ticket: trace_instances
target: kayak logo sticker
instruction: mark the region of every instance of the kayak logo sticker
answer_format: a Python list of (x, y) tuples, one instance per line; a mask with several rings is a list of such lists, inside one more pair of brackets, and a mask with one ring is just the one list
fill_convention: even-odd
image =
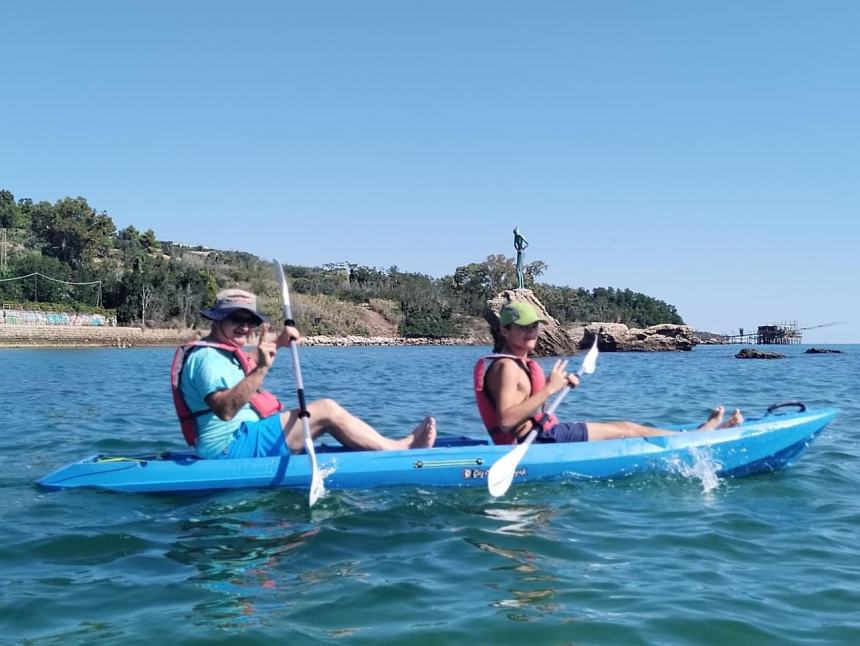
[[(462, 470), (462, 478), (465, 480), (486, 480), (489, 473), (489, 469), (481, 468), (467, 468)], [(514, 474), (514, 478), (527, 475), (527, 468), (523, 467), (518, 467)]]

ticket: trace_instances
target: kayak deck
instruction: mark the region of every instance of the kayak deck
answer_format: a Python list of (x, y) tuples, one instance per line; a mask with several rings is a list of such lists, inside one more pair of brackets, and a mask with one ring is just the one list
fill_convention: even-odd
[[(683, 432), (674, 435), (565, 444), (533, 444), (518, 467), (514, 482), (560, 479), (592, 479), (615, 478), (648, 473), (679, 473), (705, 460), (722, 477), (737, 477), (778, 470), (793, 462), (836, 415), (836, 409), (804, 409), (799, 412), (770, 412), (733, 428), (702, 432)], [(140, 456), (117, 456), (95, 455), (65, 466), (37, 481), (45, 489), (90, 488), (146, 493), (220, 490), (236, 488), (273, 488), (307, 489), (310, 481), (310, 461), (306, 454), (266, 458), (202, 460), (187, 452)], [(485, 486), (489, 468), (512, 447), (496, 446), (483, 439), (440, 437), (433, 448), (396, 451), (352, 451), (340, 446), (321, 445), (315, 450), (327, 489), (362, 489), (385, 486)]]

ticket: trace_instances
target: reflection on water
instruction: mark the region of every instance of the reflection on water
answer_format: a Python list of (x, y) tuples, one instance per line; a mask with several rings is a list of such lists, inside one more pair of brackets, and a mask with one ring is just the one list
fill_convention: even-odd
[(549, 524), (555, 513), (552, 508), (541, 506), (530, 507), (522, 506), (512, 506), (508, 507), (491, 507), (482, 511), (487, 517), (505, 523), (494, 530), (500, 533), (523, 536), (527, 536), (538, 532), (542, 533)]
[(194, 566), (199, 572), (189, 580), (214, 595), (194, 606), (195, 620), (205, 625), (213, 621), (223, 629), (269, 623), (293, 601), (289, 590), (293, 585), (293, 577), (282, 565), (286, 555), (303, 546), (319, 532), (319, 528), (309, 523), (285, 519), (283, 515), (251, 506), (246, 510), (239, 506), (213, 504), (203, 509), (196, 515), (178, 521), (179, 537), (165, 556), (180, 563)]
[[(554, 600), (558, 591), (557, 576), (541, 565), (547, 559), (530, 549), (506, 546), (501, 542), (508, 539), (494, 541), (465, 538), (466, 543), (486, 554), (502, 559), (498, 564), (489, 566), (489, 570), (502, 575), (507, 584), (487, 583), (486, 588), (492, 591), (491, 607), (502, 609), (510, 620), (521, 622), (532, 621), (544, 615), (557, 613), (561, 607)], [(537, 536), (548, 539), (553, 535), (552, 524), (559, 510), (551, 505), (496, 504), (496, 505), (471, 512), (480, 514), (490, 521), (482, 524), (483, 531), (505, 537), (519, 538)]]

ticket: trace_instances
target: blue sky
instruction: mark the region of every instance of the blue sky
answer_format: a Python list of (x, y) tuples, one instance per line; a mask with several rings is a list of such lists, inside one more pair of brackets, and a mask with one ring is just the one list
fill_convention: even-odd
[(808, 342), (860, 342), (860, 224), (860, 4), (852, 1), (597, 2), (370, 1), (84, 2), (12, 2), (0, 4), (0, 143), (0, 187), (39, 201), (81, 195), (121, 227), (153, 228), (158, 238), (243, 251), (305, 265), (342, 261), (441, 275), (495, 252), (513, 255), (512, 228), (518, 225), (530, 242), (526, 260), (542, 259), (549, 265), (544, 281), (575, 286), (632, 288), (674, 304), (689, 325), (717, 332), (792, 319), (804, 327), (844, 320), (846, 324), (806, 332)]

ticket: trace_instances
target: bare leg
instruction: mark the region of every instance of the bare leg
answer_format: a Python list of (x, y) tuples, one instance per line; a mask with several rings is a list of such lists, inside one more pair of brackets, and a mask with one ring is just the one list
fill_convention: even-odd
[[(613, 421), (611, 422), (587, 422), (588, 434), (588, 439), (592, 441), (629, 438), (630, 437), (641, 437), (671, 435), (679, 432), (646, 426), (632, 422), (622, 421)], [(743, 422), (743, 417), (739, 410), (735, 410), (729, 420), (723, 422), (724, 410), (723, 406), (718, 406), (711, 413), (708, 419), (698, 427), (698, 431), (708, 431), (720, 428), (728, 428), (736, 426)]]
[(588, 440), (593, 441), (619, 439), (634, 437), (656, 436), (669, 435), (677, 432), (642, 425), (632, 422), (621, 421), (601, 422), (586, 422), (588, 433)]
[[(432, 447), (436, 436), (436, 423), (434, 418), (428, 417), (421, 421), (409, 435), (396, 441), (383, 436), (365, 422), (347, 411), (335, 401), (330, 399), (316, 400), (308, 405), (311, 436), (315, 439), (325, 433), (329, 433), (346, 447), (359, 450), (397, 450)], [(281, 421), (287, 445), (291, 452), (300, 452), (304, 446), (303, 424), (298, 420), (298, 410), (292, 410), (281, 414)]]

